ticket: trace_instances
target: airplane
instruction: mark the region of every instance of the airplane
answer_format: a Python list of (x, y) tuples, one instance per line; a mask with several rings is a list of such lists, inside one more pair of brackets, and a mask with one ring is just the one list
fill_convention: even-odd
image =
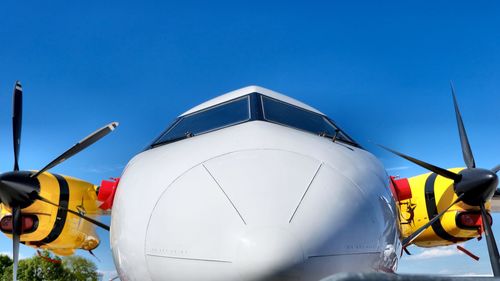
[[(395, 272), (401, 252), (411, 244), (427, 247), (453, 244), (482, 236), (484, 230), (495, 277), (500, 275), (499, 255), (491, 229), (490, 202), (497, 187), (499, 165), (491, 170), (476, 168), (453, 88), (452, 92), (466, 168), (444, 169), (387, 148), (391, 152), (427, 169), (430, 173), (406, 179), (390, 178), (378, 159), (360, 145), (331, 119), (316, 109), (289, 97), (258, 86), (249, 86), (209, 100), (183, 113), (143, 151), (131, 159), (123, 172), (113, 201), (110, 240), (115, 264), (121, 280), (319, 280), (339, 272)], [(132, 203), (139, 204), (139, 208), (130, 208)]]
[[(400, 257), (410, 244), (426, 247), (448, 245), (484, 236), (487, 242), (494, 276), (500, 276), (499, 256), (491, 226), (491, 203), (498, 184), (498, 166), (489, 170), (476, 167), (453, 89), (452, 94), (466, 168), (444, 169), (385, 147), (389, 151), (431, 171), (426, 174), (402, 179), (389, 176), (378, 159), (359, 144), (331, 119), (316, 109), (292, 98), (258, 86), (249, 86), (212, 99), (183, 113), (143, 151), (130, 160), (120, 177), (111, 181), (103, 181), (99, 188), (89, 183), (84, 184), (94, 200), (94, 212), (84, 214), (75, 210), (76, 204), (64, 206), (46, 198), (58, 188), (23, 190), (26, 184), (0, 186), (0, 199), (14, 222), (14, 253), (18, 252), (19, 239), (28, 245), (36, 247), (19, 226), (20, 217), (26, 220), (32, 205), (45, 203), (68, 215), (75, 215), (80, 222), (93, 224), (110, 230), (110, 242), (114, 260), (120, 280), (320, 280), (341, 272), (395, 272)], [(104, 214), (111, 209), (111, 224), (109, 228), (89, 215)], [(37, 172), (30, 172), (22, 178), (39, 178), (47, 173), (45, 168)], [(30, 200), (7, 201), (9, 194), (22, 194)], [(67, 240), (76, 236), (66, 232)], [(14, 140), (18, 136), (14, 122)], [(74, 244), (69, 248), (78, 249), (79, 245)]]

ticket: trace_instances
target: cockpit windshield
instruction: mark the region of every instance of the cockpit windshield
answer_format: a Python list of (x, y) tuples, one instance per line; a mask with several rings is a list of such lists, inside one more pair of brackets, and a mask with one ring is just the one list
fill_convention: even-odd
[(325, 136), (331, 136), (344, 141), (352, 142), (343, 132), (333, 125), (333, 123), (324, 116), (278, 100), (265, 96), (261, 96), (263, 108), (263, 115), (265, 120), (287, 126)]
[(220, 129), (226, 127), (238, 124), (250, 120), (250, 115), (249, 96), (245, 96), (234, 100), (230, 101), (178, 118), (174, 123), (155, 143), (156, 144), (170, 142)]
[(312, 133), (321, 136), (328, 137), (348, 143), (360, 147), (329, 119), (324, 115), (295, 106), (273, 98), (256, 93), (238, 98), (177, 118), (169, 128), (156, 139), (150, 147), (153, 147), (206, 133), (250, 121), (265, 121)]

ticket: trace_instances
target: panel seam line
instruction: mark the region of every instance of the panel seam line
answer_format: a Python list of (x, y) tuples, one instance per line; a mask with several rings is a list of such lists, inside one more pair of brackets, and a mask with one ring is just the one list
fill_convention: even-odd
[(313, 182), (319, 172), (319, 171), (323, 165), (323, 161), (318, 167), (314, 175), (308, 185), (300, 200), (291, 217), (289, 221), (290, 224), (296, 213), (301, 205), (301, 204), (305, 197)]
[(203, 167), (210, 176), (214, 181), (225, 196), (227, 199), (231, 204), (234, 209), (238, 214), (241, 219), (245, 225), (247, 225), (246, 221), (244, 219), (241, 214), (236, 207), (232, 201), (224, 190), (219, 183), (208, 169), (203, 163), (202, 165)]

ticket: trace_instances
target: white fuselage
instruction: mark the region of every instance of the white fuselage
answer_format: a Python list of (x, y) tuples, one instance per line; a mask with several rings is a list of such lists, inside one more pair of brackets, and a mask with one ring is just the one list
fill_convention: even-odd
[(317, 280), (339, 272), (395, 271), (400, 246), (395, 205), (389, 188), (388, 177), (381, 163), (370, 153), (360, 148), (302, 131), (269, 122), (251, 121), (143, 151), (131, 160), (123, 173), (113, 206), (110, 241), (117, 270), (122, 280)]

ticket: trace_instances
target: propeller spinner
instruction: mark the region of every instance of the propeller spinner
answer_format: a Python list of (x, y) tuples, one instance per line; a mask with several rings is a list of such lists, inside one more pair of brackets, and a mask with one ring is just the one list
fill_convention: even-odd
[(457, 101), (453, 84), (451, 84), (451, 89), (463, 157), (467, 168), (457, 173), (438, 167), (404, 154), (383, 146), (381, 147), (403, 158), (439, 175), (450, 179), (454, 181), (454, 190), (458, 197), (455, 201), (439, 214), (432, 218), (429, 222), (418, 229), (402, 241), (403, 247), (405, 248), (410, 245), (413, 241), (429, 227), (443, 216), (451, 207), (459, 202), (463, 202), (472, 206), (478, 206), (481, 211), (482, 225), (484, 229), (487, 243), (491, 266), (495, 277), (500, 277), (500, 257), (493, 233), (490, 225), (486, 209), (485, 204), (491, 200), (497, 188), (498, 182), (498, 177), (496, 173), (500, 170), (500, 164), (491, 170), (479, 168), (476, 168), (475, 160), (472, 152)]
[(22, 86), (18, 80), (15, 85), (13, 96), (13, 113), (12, 117), (13, 131), (14, 165), (13, 171), (7, 172), (0, 174), (0, 201), (5, 205), (11, 209), (12, 215), (13, 266), (13, 280), (17, 280), (17, 273), (19, 254), (20, 237), (22, 234), (22, 209), (28, 207), (36, 200), (42, 201), (57, 207), (80, 217), (104, 229), (109, 231), (109, 226), (93, 219), (73, 210), (67, 209), (40, 196), (39, 192), (40, 188), (36, 177), (66, 160), (75, 155), (108, 134), (118, 126), (118, 122), (113, 122), (105, 126), (91, 134), (60, 155), (36, 173), (19, 170), (19, 155), (21, 143), (22, 115)]

